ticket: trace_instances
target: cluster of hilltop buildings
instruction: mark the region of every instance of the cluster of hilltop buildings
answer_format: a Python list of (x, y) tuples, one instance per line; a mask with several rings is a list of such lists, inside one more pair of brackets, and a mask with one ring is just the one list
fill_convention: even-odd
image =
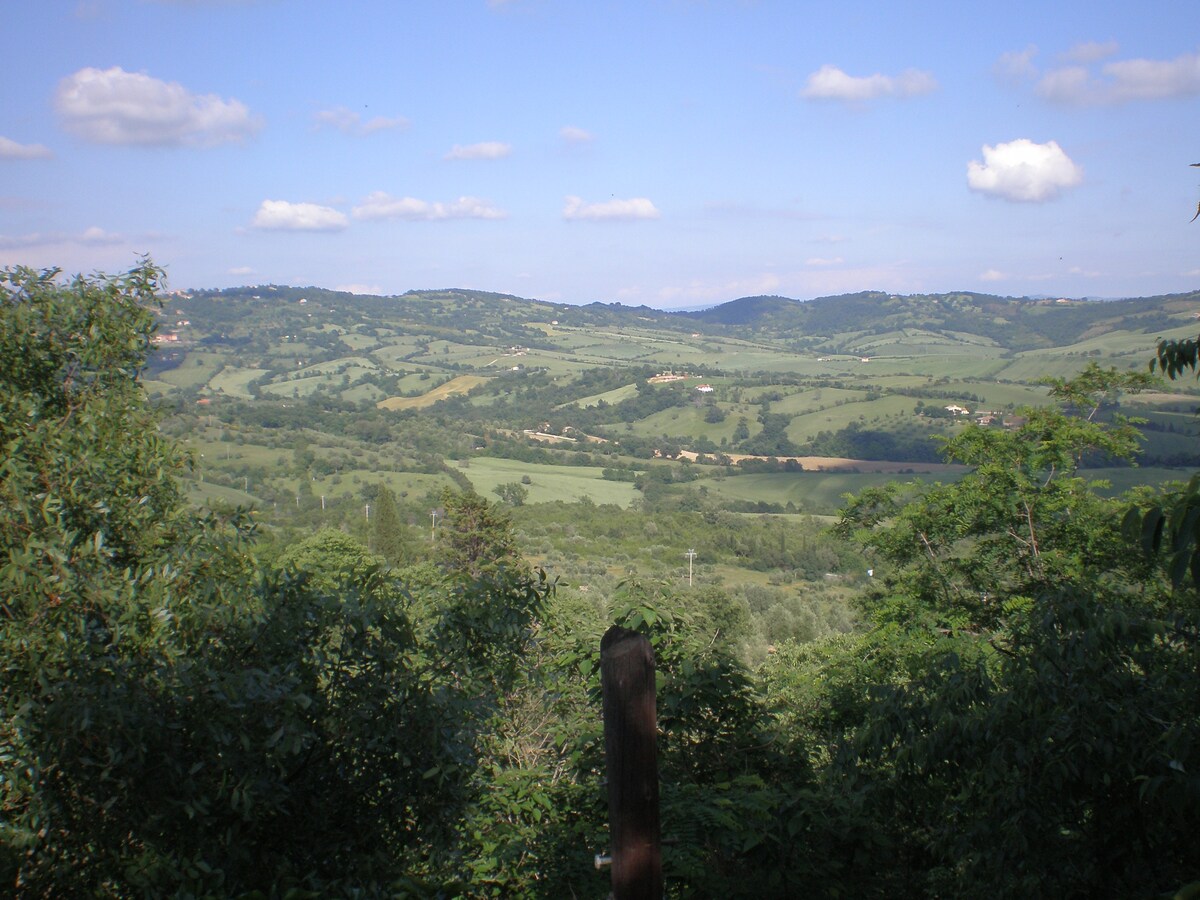
[[(986, 426), (999, 425), (1006, 427), (1017, 427), (1025, 421), (1024, 417), (1009, 415), (1002, 416), (994, 411), (977, 410), (974, 414), (974, 420), (977, 424)], [(971, 417), (972, 413), (969, 409), (955, 404), (944, 406), (945, 410), (953, 416)]]

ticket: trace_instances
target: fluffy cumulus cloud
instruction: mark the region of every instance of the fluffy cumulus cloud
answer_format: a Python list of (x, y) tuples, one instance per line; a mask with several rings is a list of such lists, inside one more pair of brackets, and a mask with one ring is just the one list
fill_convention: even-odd
[(108, 69), (84, 68), (62, 80), (56, 92), (55, 105), (64, 125), (72, 132), (89, 141), (108, 144), (208, 146), (242, 139), (255, 133), (261, 124), (239, 100), (194, 94), (175, 82), (166, 82), (142, 73), (127, 72), (118, 66)]
[(421, 221), (456, 219), (502, 219), (506, 217), (506, 212), (479, 198), (464, 196), (452, 202), (432, 202), (410, 197), (394, 197), (382, 191), (376, 191), (369, 195), (351, 211), (355, 219), (366, 220), (399, 219)]
[(973, 190), (1016, 202), (1041, 202), (1053, 199), (1064, 190), (1078, 185), (1082, 180), (1082, 169), (1074, 163), (1054, 140), (1042, 145), (1023, 138), (994, 146), (983, 145), (983, 161), (971, 161), (968, 165), (967, 178), (969, 187)]
[(22, 144), (0, 135), (0, 159), (45, 159), (50, 158), (54, 155), (50, 149), (40, 144)]
[(390, 117), (376, 116), (365, 120), (359, 113), (342, 106), (338, 106), (316, 112), (313, 118), (316, 129), (332, 128), (345, 134), (363, 136), (385, 130), (406, 128), (409, 124), (408, 120), (402, 117)]
[(1113, 105), (1137, 101), (1188, 97), (1200, 94), (1200, 54), (1185, 54), (1170, 60), (1131, 59), (1110, 61), (1097, 68), (1087, 65), (1105, 57), (1116, 45), (1084, 45), (1067, 56), (1078, 64), (1064, 66), (1046, 72), (1037, 83), (1036, 90), (1041, 97), (1054, 103), (1074, 106)]
[(876, 74), (865, 76), (851, 76), (836, 66), (827, 64), (809, 76), (801, 95), (807, 99), (824, 100), (836, 100), (852, 102), (869, 100), (881, 97), (907, 97), (929, 93), (937, 88), (937, 82), (930, 73), (914, 69), (910, 69), (895, 76)]
[(491, 141), (467, 145), (454, 145), (450, 151), (445, 155), (445, 159), (452, 160), (492, 160), (507, 157), (513, 151), (509, 144), (496, 141)]
[(294, 203), (288, 201), (267, 199), (262, 202), (252, 221), (252, 226), (256, 229), (286, 231), (309, 231), (322, 232), (339, 231), (347, 227), (348, 220), (345, 214), (333, 208), (306, 202)]
[(564, 201), (563, 218), (569, 220), (590, 220), (594, 221), (607, 220), (637, 220), (656, 219), (660, 217), (660, 212), (648, 198), (614, 199), (602, 202), (588, 203), (576, 196), (567, 196)]

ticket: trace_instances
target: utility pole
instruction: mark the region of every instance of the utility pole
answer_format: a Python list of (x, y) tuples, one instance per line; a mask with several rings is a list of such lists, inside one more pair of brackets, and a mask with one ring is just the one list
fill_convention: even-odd
[(436, 521), (437, 523), (438, 510), (435, 508), (430, 510), (431, 518), (431, 542), (435, 541)]
[(370, 505), (368, 502), (365, 506), (365, 519), (369, 522)]
[(696, 551), (690, 548), (686, 553), (689, 563), (688, 578), (689, 576), (689, 586), (693, 586), (693, 562), (696, 555)]

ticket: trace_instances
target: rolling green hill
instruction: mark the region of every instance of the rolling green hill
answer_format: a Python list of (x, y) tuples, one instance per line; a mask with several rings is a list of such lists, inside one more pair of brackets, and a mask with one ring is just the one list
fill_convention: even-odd
[[(736, 508), (835, 512), (848, 475), (782, 469), (787, 457), (834, 457), (865, 461), (928, 463), (938, 461), (938, 440), (974, 422), (1002, 429), (1023, 405), (1047, 402), (1042, 376), (1068, 377), (1088, 364), (1144, 367), (1159, 337), (1194, 334), (1200, 293), (1115, 301), (1038, 300), (967, 293), (904, 296), (866, 292), (803, 302), (782, 297), (749, 297), (697, 312), (669, 312), (597, 303), (578, 308), (495, 293), (448, 289), (385, 297), (270, 285), (218, 291), (177, 292), (168, 297), (159, 322), (160, 348), (147, 374), (151, 392), (170, 413), (164, 426), (190, 442), (198, 454), (197, 497), (252, 501), (267, 517), (319, 503), (343, 516), (380, 484), (392, 487), (419, 517), (445, 485), (474, 486), (485, 493), (505, 484), (505, 464), (544, 467), (527, 492), (529, 503), (590, 501), (627, 506), (652, 498)], [(1173, 466), (1200, 464), (1194, 382), (1180, 381), (1147, 400), (1126, 396), (1102, 412), (1144, 415), (1146, 465)], [(740, 474), (753, 462), (730, 466), (722, 454), (780, 458), (752, 476)], [(696, 465), (676, 460), (680, 450), (703, 454)], [(1154, 469), (1147, 479), (1168, 478), (1170, 470)]]

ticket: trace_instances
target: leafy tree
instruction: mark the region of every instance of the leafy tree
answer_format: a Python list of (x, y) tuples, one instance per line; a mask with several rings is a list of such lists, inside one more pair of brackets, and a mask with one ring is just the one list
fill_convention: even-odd
[(204, 896), (297, 891), (343, 896), (394, 892), (397, 878), (447, 835), (469, 797), (482, 733), (512, 681), (548, 587), (518, 573), (480, 588), (465, 581), (424, 581), (418, 598), (380, 573), (361, 547), (337, 531), (318, 535), (291, 556), (306, 577), (274, 576), (259, 566), (248, 543), (253, 531), (245, 517), (198, 516), (184, 505), (177, 478), (187, 469), (187, 458), (161, 437), (137, 381), (149, 351), (161, 272), (147, 260), (125, 276), (59, 282), (55, 271), (10, 270), (0, 280), (0, 661), (0, 884), (27, 896)]
[(876, 841), (887, 874), (907, 873), (902, 884), (883, 876), (857, 889), (911, 896), (1154, 895), (1196, 878), (1200, 860), (1194, 840), (1195, 812), (1188, 799), (1200, 793), (1195, 761), (1200, 731), (1200, 697), (1194, 690), (1200, 621), (1196, 592), (1168, 581), (1156, 558), (1146, 563), (1118, 527), (1125, 503), (1095, 496), (1074, 473), (1082, 454), (1095, 450), (1126, 457), (1137, 446), (1129, 422), (1102, 423), (1096, 413), (1100, 396), (1121, 383), (1122, 375), (1088, 369), (1080, 381), (1056, 384), (1053, 392), (1079, 414), (1029, 411), (1026, 425), (1008, 432), (970, 428), (946, 445), (949, 456), (977, 467), (958, 484), (905, 493), (898, 487), (864, 493), (851, 501), (842, 523), (894, 567), (871, 605), (878, 625), (867, 641), (871, 655), (902, 661), (865, 682), (839, 678), (838, 668), (861, 669), (862, 645), (823, 670), (831, 686), (859, 684), (856, 703), (831, 703), (841, 717), (813, 720), (831, 758), (829, 785), (877, 824)]
[(1196, 373), (1200, 355), (1200, 337), (1172, 340), (1159, 340), (1155, 358), (1149, 362), (1149, 372), (1154, 372), (1156, 368), (1172, 380), (1181, 376), (1186, 369)]
[[(1050, 408), (1026, 409), (1023, 424), (1013, 429), (993, 429), (971, 425), (945, 443), (945, 458), (975, 467), (972, 472), (954, 484), (938, 485), (910, 495), (894, 484), (864, 492), (850, 501), (837, 528), (844, 536), (856, 538), (893, 567), (887, 575), (887, 585), (901, 596), (920, 597), (924, 609), (957, 626), (995, 626), (1006, 614), (1004, 598), (1031, 597), (1051, 588), (1084, 584), (1097, 574), (1120, 569), (1123, 549), (1111, 505), (1094, 493), (1076, 470), (1085, 454), (1097, 452), (1116, 459), (1132, 459), (1140, 436), (1127, 420), (1109, 424)], [(1123, 375), (1087, 370), (1087, 381), (1057, 384), (1053, 391), (1076, 407), (1099, 404), (1098, 395), (1112, 390)]]
[(289, 546), (279, 557), (278, 565), (281, 570), (290, 570), (302, 575), (308, 582), (326, 591), (333, 591), (347, 583), (361, 586), (382, 568), (384, 560), (370, 553), (357, 539), (342, 531), (331, 528), (325, 528)]
[(528, 496), (528, 489), (518, 482), (510, 482), (499, 485), (492, 490), (500, 499), (503, 503), (512, 507), (523, 506)]

